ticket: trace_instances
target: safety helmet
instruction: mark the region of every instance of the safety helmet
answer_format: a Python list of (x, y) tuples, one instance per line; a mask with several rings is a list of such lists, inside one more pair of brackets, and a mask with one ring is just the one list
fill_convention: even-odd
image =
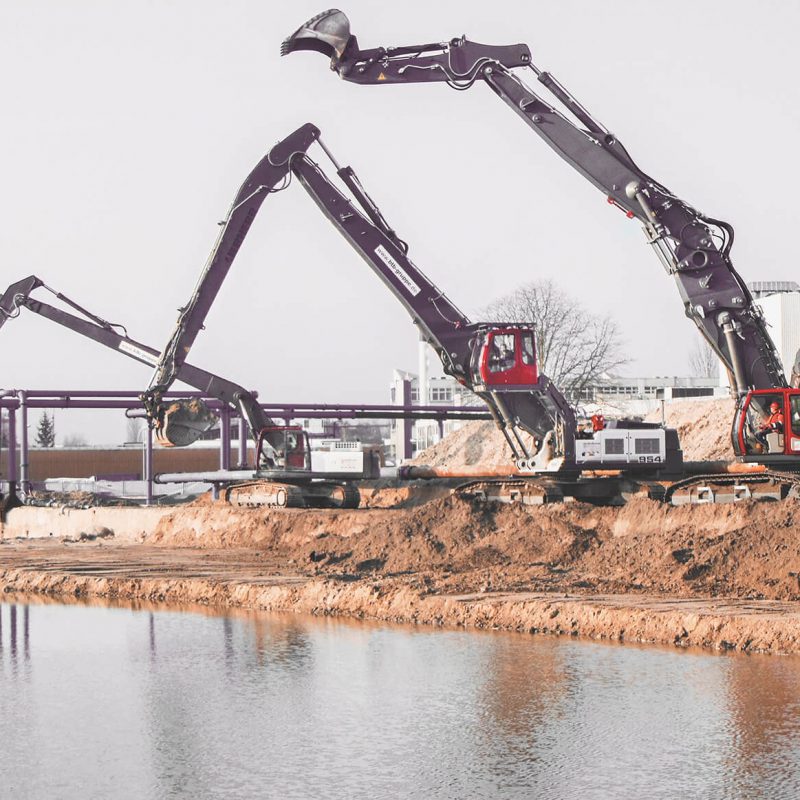
[(776, 413), (780, 410), (780, 406), (778, 402), (773, 401), (770, 405), (770, 410), (772, 413)]

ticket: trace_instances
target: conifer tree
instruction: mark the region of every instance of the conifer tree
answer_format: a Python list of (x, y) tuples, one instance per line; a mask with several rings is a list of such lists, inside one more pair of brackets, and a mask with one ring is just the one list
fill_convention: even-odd
[(43, 448), (53, 448), (55, 445), (55, 438), (54, 417), (48, 414), (44, 411), (39, 420), (36, 436), (36, 445)]

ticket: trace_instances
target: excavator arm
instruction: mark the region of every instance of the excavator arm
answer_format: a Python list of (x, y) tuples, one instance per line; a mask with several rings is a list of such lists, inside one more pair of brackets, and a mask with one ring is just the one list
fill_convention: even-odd
[[(341, 167), (321, 140), (319, 129), (307, 123), (274, 147), (258, 164), (237, 194), (219, 238), (205, 266), (191, 298), (180, 314), (175, 330), (159, 361), (152, 381), (143, 398), (147, 412), (158, 428), (166, 419), (161, 396), (174, 380), (225, 278), (241, 243), (267, 194), (276, 191), (279, 183), (295, 176), (323, 212), (408, 311), (426, 341), (435, 348), (441, 359), (445, 372), (473, 390), (486, 403), (518, 460), (530, 460), (551, 430), (554, 451), (572, 461), (575, 420), (570, 405), (547, 377), (540, 374), (524, 385), (512, 381), (500, 387), (480, 378), (481, 368), (477, 356), (496, 330), (514, 328), (513, 323), (472, 323), (408, 257), (408, 246), (393, 230), (350, 166)], [(313, 142), (317, 142), (335, 167), (336, 172), (353, 199), (337, 188), (306, 152)], [(519, 434), (518, 428), (532, 435), (538, 444), (532, 449)]]
[[(36, 276), (31, 276), (9, 286), (0, 298), (0, 328), (8, 320), (16, 317), (25, 309), (122, 354), (140, 363), (153, 367), (158, 361), (159, 351), (128, 336), (124, 326), (111, 323), (85, 309), (64, 295), (52, 289)], [(277, 426), (275, 422), (264, 413), (254, 394), (237, 384), (183, 361), (177, 372), (176, 379), (239, 410), (247, 422), (256, 440), (262, 430)], [(174, 414), (168, 415), (170, 427), (164, 432), (169, 443), (177, 445), (188, 444), (197, 438), (197, 427), (206, 428), (215, 421), (213, 415), (198, 421), (196, 413), (188, 415)], [(56, 298), (79, 312), (81, 317), (32, 297), (32, 292), (41, 287), (52, 293)]]
[(408, 247), (388, 224), (376, 204), (366, 193), (351, 167), (341, 167), (320, 140), (320, 144), (334, 165), (340, 178), (351, 190), (360, 208), (337, 188), (307, 155), (298, 155), (292, 165), (293, 173), (332, 224), (337, 228), (406, 309), (422, 334), (422, 338), (436, 350), (442, 362), (444, 372), (476, 392), (486, 404), (518, 460), (530, 460), (532, 454), (517, 433), (518, 426), (542, 443), (550, 430), (554, 431), (554, 450), (571, 461), (575, 426), (574, 414), (566, 399), (545, 375), (539, 373), (535, 385), (526, 386), (523, 391), (493, 387), (476, 380), (476, 352), (490, 330), (514, 327), (514, 323), (472, 323), (427, 276), (408, 258)]
[(146, 393), (151, 402), (158, 403), (158, 396), (168, 389), (177, 376), (180, 368), (195, 340), (260, 207), (268, 194), (281, 190), (283, 182), (288, 181), (292, 156), (304, 152), (319, 136), (319, 130), (311, 124), (306, 124), (274, 146), (250, 173), (236, 195), (195, 289), (187, 304), (179, 310), (179, 317), (171, 337), (157, 362), (156, 369)]
[[(648, 241), (677, 285), (686, 314), (695, 324), (733, 376), (740, 397), (749, 390), (786, 386), (783, 368), (760, 309), (729, 258), (734, 236), (732, 225), (700, 213), (638, 167), (618, 139), (596, 120), (551, 74), (534, 66), (527, 45), (496, 47), (477, 44), (463, 37), (439, 44), (361, 50), (345, 15), (334, 8), (308, 21), (282, 43), (282, 55), (299, 50), (315, 50), (331, 57), (331, 68), (346, 80), (360, 84), (403, 83), (441, 81), (458, 90), (465, 90), (481, 79), (566, 161), (606, 195), (608, 202), (642, 223)], [(549, 101), (529, 88), (513, 70), (519, 67), (529, 68), (553, 99)]]

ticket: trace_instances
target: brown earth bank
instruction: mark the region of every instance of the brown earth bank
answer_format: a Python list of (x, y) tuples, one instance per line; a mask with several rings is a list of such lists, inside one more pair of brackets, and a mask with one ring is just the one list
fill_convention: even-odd
[(800, 507), (797, 502), (673, 507), (638, 498), (622, 508), (600, 508), (577, 503), (537, 507), (480, 505), (448, 495), (415, 505), (409, 497), (401, 508), (369, 508), (350, 511), (308, 510), (246, 510), (213, 503), (181, 508), (162, 517), (141, 545), (120, 546), (109, 539), (82, 542), (7, 540), (0, 547), (0, 585), (4, 590), (136, 600), (143, 599), (330, 614), (425, 624), (447, 624), (768, 652), (800, 652), (800, 548), (796, 533)]
[[(729, 398), (678, 400), (666, 404), (663, 411), (657, 410), (644, 417), (647, 422), (664, 423), (678, 432), (685, 461), (719, 460), (732, 460), (734, 456), (730, 439), (730, 432), (735, 410), (735, 401)], [(474, 421), (465, 424), (445, 437), (437, 444), (421, 452), (411, 461), (411, 465), (425, 465), (454, 468), (474, 466), (493, 467), (509, 464), (513, 461), (512, 453), (502, 434), (492, 421)], [(620, 415), (609, 411), (607, 416), (610, 420)]]

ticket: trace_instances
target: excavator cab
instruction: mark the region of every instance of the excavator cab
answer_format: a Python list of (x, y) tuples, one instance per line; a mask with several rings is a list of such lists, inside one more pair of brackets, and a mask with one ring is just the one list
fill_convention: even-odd
[(787, 388), (752, 390), (741, 400), (734, 419), (733, 442), (735, 452), (746, 461), (779, 462), (792, 458), (795, 462), (800, 451), (800, 390)]
[(259, 469), (303, 470), (307, 471), (311, 470), (311, 460), (310, 447), (307, 433), (299, 426), (270, 426), (262, 429), (258, 436), (256, 455), (256, 464)]
[(505, 326), (488, 330), (484, 335), (477, 353), (477, 366), (473, 358), (473, 372), (477, 368), (476, 382), (488, 388), (497, 386), (511, 388), (516, 387), (528, 389), (538, 382), (538, 372), (536, 360), (534, 332), (532, 328), (525, 326)]

